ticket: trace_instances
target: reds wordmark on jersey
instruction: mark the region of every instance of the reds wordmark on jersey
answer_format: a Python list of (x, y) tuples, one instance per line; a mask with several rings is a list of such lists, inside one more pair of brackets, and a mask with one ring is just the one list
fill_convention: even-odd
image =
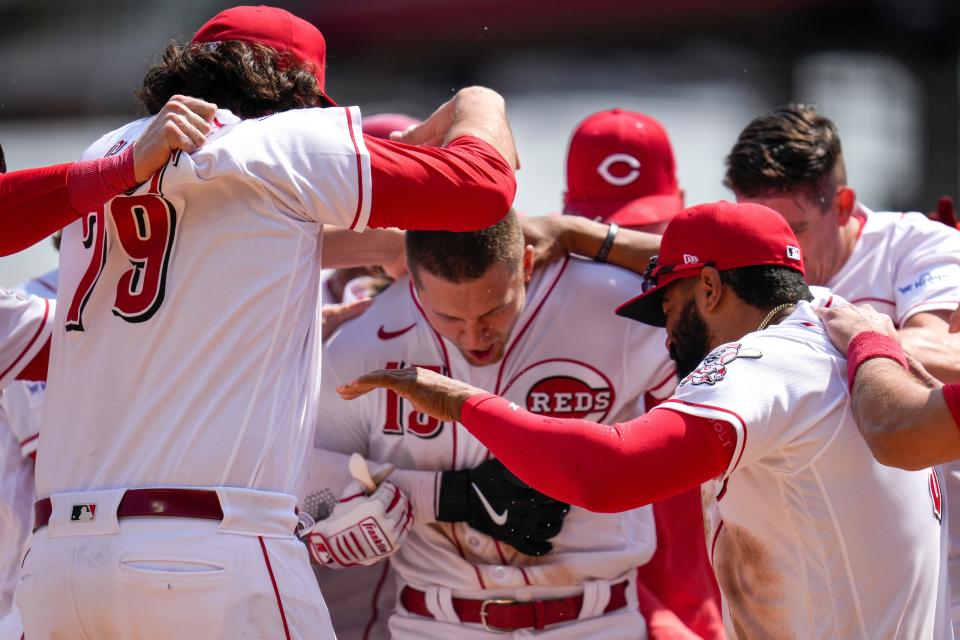
[[(474, 467), (488, 457), (488, 451), (459, 424), (442, 423), (419, 413), (396, 394), (381, 389), (354, 401), (344, 402), (334, 393), (335, 386), (371, 369), (419, 365), (498, 393), (541, 414), (612, 422), (622, 413), (630, 417), (643, 413), (644, 396), (665, 398), (674, 387), (673, 366), (664, 350), (664, 331), (614, 316), (614, 307), (640, 289), (640, 277), (617, 268), (570, 258), (535, 272), (529, 287), (526, 306), (515, 326), (501, 362), (484, 367), (469, 366), (455, 346), (435, 333), (420, 310), (415, 290), (407, 277), (392, 285), (363, 316), (344, 325), (325, 347), (322, 400), (317, 429), (317, 445), (344, 453), (359, 452), (371, 460), (394, 463), (400, 469), (438, 470)], [(655, 549), (655, 530), (649, 506), (622, 514), (594, 514), (574, 507), (554, 541), (554, 552), (540, 558), (525, 556), (462, 523), (418, 523), (393, 561), (402, 581), (419, 587), (436, 586), (474, 592), (534, 587), (578, 586), (591, 579), (614, 579), (649, 559)], [(571, 332), (586, 332), (584, 339), (570, 340)]]

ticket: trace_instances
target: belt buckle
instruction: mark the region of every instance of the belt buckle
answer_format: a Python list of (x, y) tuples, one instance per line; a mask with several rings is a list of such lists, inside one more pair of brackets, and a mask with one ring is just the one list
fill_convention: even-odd
[(493, 604), (501, 605), (518, 604), (517, 600), (502, 598), (495, 598), (491, 599), (487, 599), (482, 602), (480, 609), (480, 619), (482, 625), (485, 630), (493, 633), (504, 634), (514, 631), (514, 629), (499, 628), (489, 625), (487, 621), (487, 606)]

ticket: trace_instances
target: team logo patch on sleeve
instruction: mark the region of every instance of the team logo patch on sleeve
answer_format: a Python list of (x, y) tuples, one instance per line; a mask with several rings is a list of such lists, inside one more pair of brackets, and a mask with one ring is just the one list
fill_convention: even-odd
[(721, 346), (711, 352), (695, 370), (680, 381), (679, 386), (683, 386), (688, 383), (696, 385), (705, 384), (713, 385), (722, 380), (727, 372), (727, 365), (739, 358), (759, 359), (763, 354), (756, 348), (743, 348), (740, 343), (730, 343)]

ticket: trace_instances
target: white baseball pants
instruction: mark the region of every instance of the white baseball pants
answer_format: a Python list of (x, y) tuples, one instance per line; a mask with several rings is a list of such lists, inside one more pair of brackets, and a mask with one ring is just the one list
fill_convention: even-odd
[[(49, 526), (37, 530), (24, 560), (16, 598), (22, 616), (26, 637), (48, 640), (69, 639), (153, 640), (316, 639), (335, 639), (328, 613), (312, 571), (305, 546), (293, 536), (295, 499), (288, 495), (238, 489), (217, 489), (225, 518), (221, 521), (174, 517), (116, 518), (116, 508), (124, 490), (52, 495), (53, 511)], [(69, 519), (73, 505), (97, 504), (95, 519), (79, 523)]]

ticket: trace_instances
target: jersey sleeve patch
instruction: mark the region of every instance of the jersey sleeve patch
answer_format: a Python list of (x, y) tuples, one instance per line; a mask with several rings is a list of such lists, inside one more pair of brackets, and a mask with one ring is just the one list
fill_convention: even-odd
[(725, 378), (728, 365), (738, 359), (744, 358), (751, 359), (757, 359), (762, 357), (762, 352), (755, 348), (743, 347), (741, 343), (728, 343), (718, 347), (711, 352), (696, 369), (679, 382), (678, 388), (688, 384), (697, 385), (707, 384), (712, 385), (716, 384)]

